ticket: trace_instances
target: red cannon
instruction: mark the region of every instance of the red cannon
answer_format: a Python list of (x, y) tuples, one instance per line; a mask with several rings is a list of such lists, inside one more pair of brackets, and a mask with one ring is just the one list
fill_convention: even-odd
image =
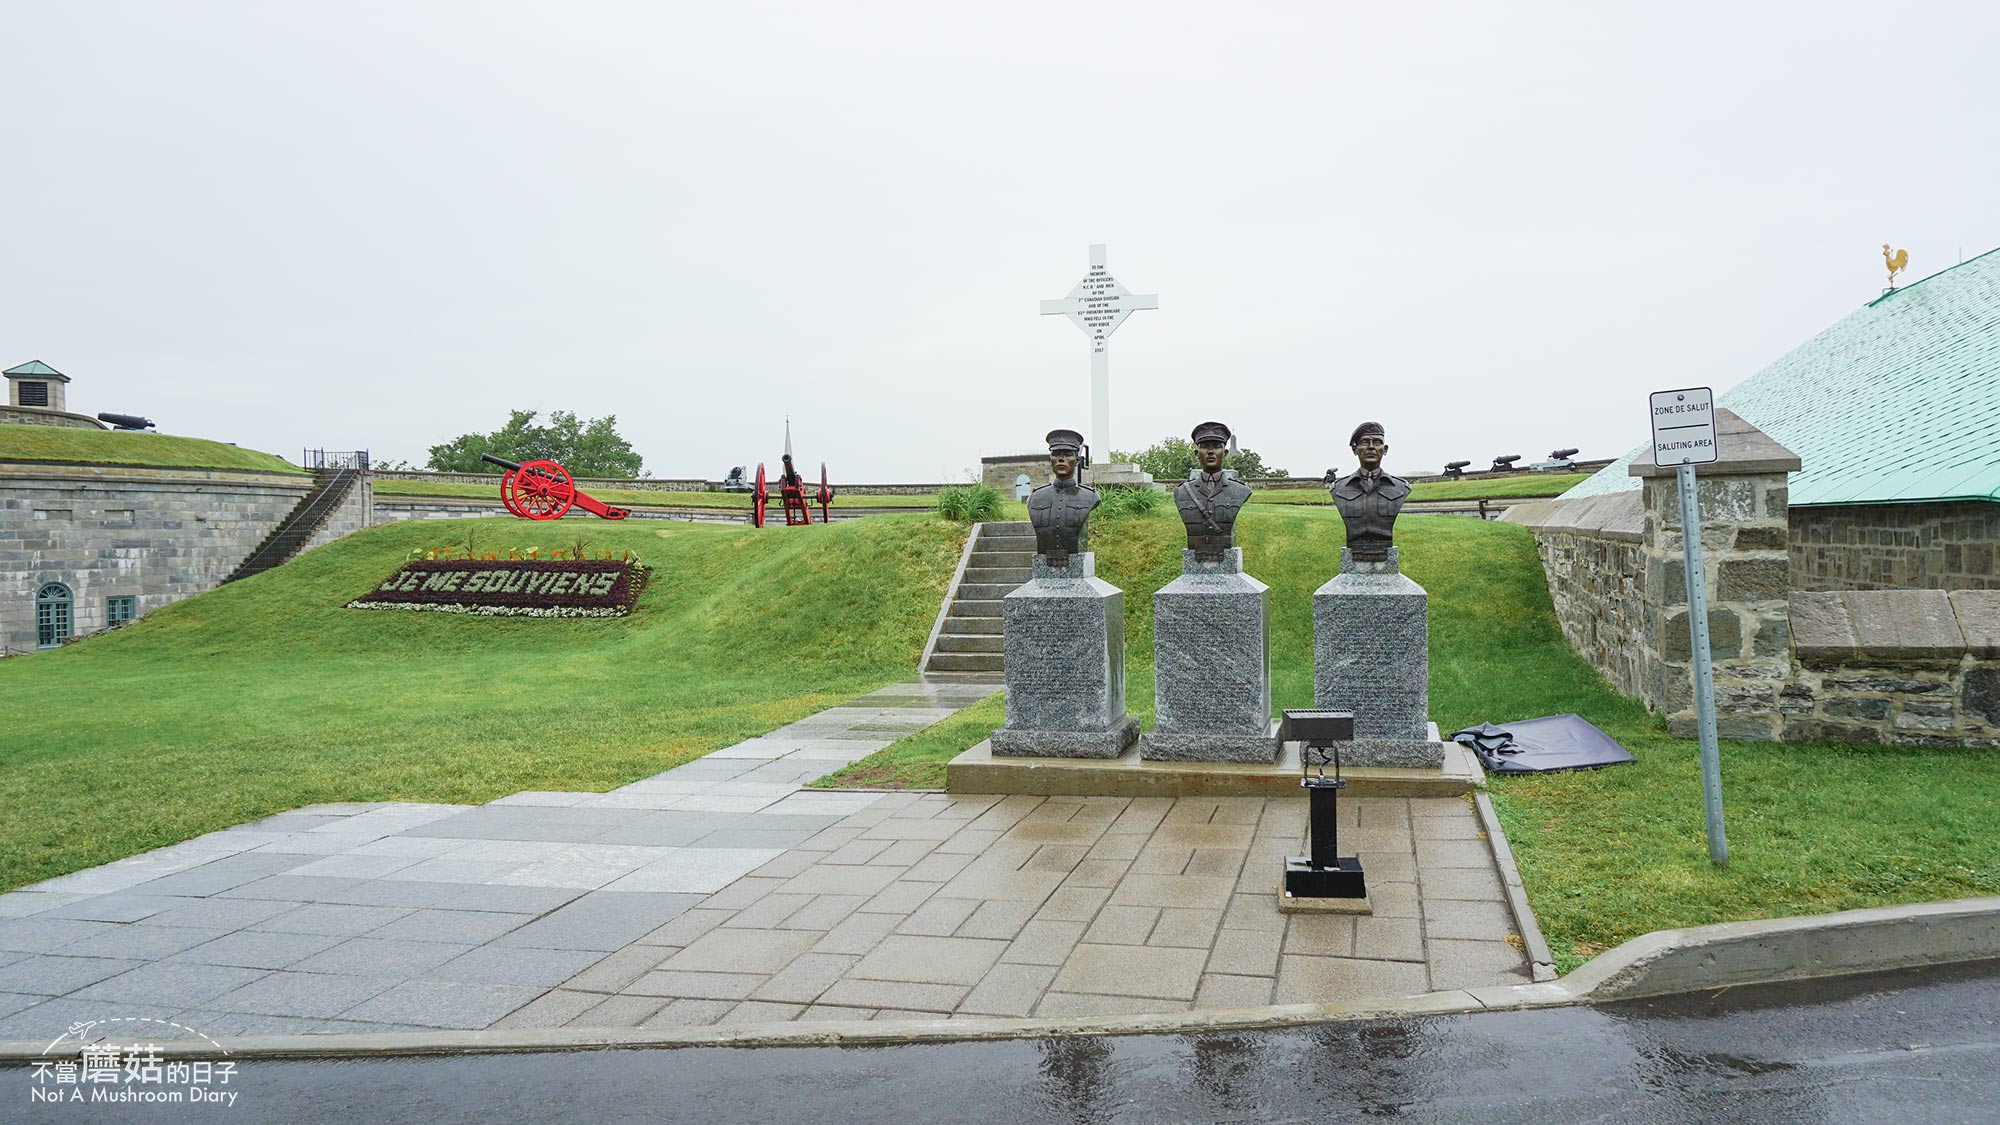
[(623, 519), (630, 515), (630, 510), (604, 504), (576, 488), (573, 479), (566, 469), (557, 462), (545, 460), (517, 463), (488, 454), (481, 454), (481, 460), (507, 469), (501, 479), (501, 498), (507, 509), (515, 515), (536, 520), (560, 519), (573, 505), (602, 518)]
[[(811, 525), (812, 519), (803, 480), (792, 464), (791, 454), (787, 453), (783, 457), (785, 470), (779, 477), (779, 494), (787, 526)], [(759, 463), (754, 494), (754, 526), (765, 527), (769, 493), (769, 486), (764, 465)], [(821, 484), (812, 498), (819, 503), (822, 523), (830, 521), (830, 506), (836, 491), (829, 485), (826, 466), (823, 461)]]

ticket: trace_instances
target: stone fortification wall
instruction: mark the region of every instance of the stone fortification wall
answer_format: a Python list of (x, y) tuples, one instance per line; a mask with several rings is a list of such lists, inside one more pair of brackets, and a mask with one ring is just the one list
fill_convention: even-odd
[[(691, 492), (721, 491), (722, 482), (688, 478), (577, 478), (575, 484), (584, 491), (621, 489), (638, 491)], [(375, 479), (482, 485), (492, 487), (497, 497), (499, 474), (457, 473), (404, 470), (378, 471), (373, 472)], [(832, 485), (838, 496), (855, 495), (913, 495), (933, 493), (946, 485), (931, 483), (886, 484), (844, 484), (833, 480)], [(775, 474), (766, 466), (773, 482), (771, 486), (775, 490)], [(809, 483), (816, 490), (818, 481), (810, 478)], [(748, 473), (754, 483), (754, 465)]]
[(108, 429), (106, 425), (87, 415), (58, 410), (20, 407), (0, 404), (0, 423), (44, 425), (75, 428)]
[(2000, 502), (1975, 500), (1943, 503), (1844, 505), (1792, 509), (1790, 559), (1792, 587), (1799, 590), (1961, 589), (2000, 590)]
[[(256, 548), (312, 487), (311, 476), (222, 470), (156, 469), (69, 464), (39, 465), (0, 465), (0, 586), (0, 652), (32, 651), (36, 648), (35, 595), (45, 583), (60, 582), (72, 591), (73, 635), (84, 635), (105, 627), (108, 597), (134, 596), (138, 615), (216, 586)], [(372, 516), (369, 481), (362, 480), (309, 543), (315, 546), (367, 525)]]
[[(1919, 589), (1823, 591), (1793, 589), (1800, 513), (1788, 506), (1786, 459), (1738, 434), (1751, 447), (1745, 454), (1704, 470), (1699, 486), (1711, 660), (1715, 675), (1718, 735), (1745, 740), (1983, 746), (2000, 744), (2000, 591)], [(1618, 688), (1666, 716), (1670, 731), (1685, 738), (1696, 734), (1689, 627), (1678, 501), (1674, 479), (1640, 464), (1634, 472), (1646, 477), (1641, 491), (1571, 500), (1531, 501), (1516, 505), (1504, 518), (1533, 530), (1562, 631), (1571, 645)]]

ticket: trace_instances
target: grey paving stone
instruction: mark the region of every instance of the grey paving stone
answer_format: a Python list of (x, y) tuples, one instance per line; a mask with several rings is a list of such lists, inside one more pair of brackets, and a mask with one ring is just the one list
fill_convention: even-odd
[(172, 955), (174, 961), (271, 969), (284, 968), (346, 940), (340, 936), (280, 933), (242, 930)]
[(92, 897), (73, 903), (52, 908), (42, 913), (42, 917), (79, 919), (117, 923), (136, 922), (193, 900), (184, 897), (150, 894), (128, 891)]
[(594, 997), (601, 1002), (572, 1018), (566, 1026), (575, 1027), (603, 1027), (632, 1028), (640, 1026), (671, 1002), (659, 997), (635, 996)]
[(1036, 919), (1025, 924), (1002, 957), (1002, 962), (1058, 966), (1066, 961), (1071, 951), (1085, 933), (1086, 926), (1083, 922)]
[(4, 1017), (46, 1000), (46, 997), (36, 995), (15, 993), (0, 993), (0, 1017)]
[(745, 930), (723, 928), (709, 931), (660, 964), (663, 971), (771, 974), (777, 972), (818, 942), (823, 935), (810, 931), (766, 930)]
[(386, 924), (369, 934), (374, 938), (431, 943), (457, 943), (476, 945), (491, 941), (532, 921), (530, 915), (492, 911), (452, 910), (417, 910)]
[(23, 917), (43, 913), (60, 906), (97, 897), (98, 893), (56, 892), (26, 890), (0, 894), (0, 919)]
[(292, 972), (274, 972), (256, 981), (218, 997), (207, 1005), (210, 1010), (279, 1016), (332, 1018), (400, 983), (395, 978)]
[(858, 910), (864, 912), (905, 914), (916, 910), (938, 893), (942, 885), (937, 883), (904, 882), (899, 880), (868, 899)]
[(796, 847), (816, 835), (819, 829), (765, 829), (739, 826), (717, 830), (694, 841), (690, 846), (694, 848), (760, 849), (779, 850)]
[(370, 976), (403, 977), (422, 977), (438, 966), (473, 949), (472, 945), (464, 944), (384, 939), (370, 936), (353, 938), (297, 962), (293, 967), (298, 971)]
[(550, 987), (563, 982), (600, 958), (594, 951), (516, 947), (500, 947), (489, 945), (475, 948), (423, 973), (428, 979), (511, 984)]
[(269, 875), (292, 870), (313, 861), (315, 856), (265, 852), (251, 852), (223, 856), (164, 877), (138, 884), (136, 888), (144, 893), (190, 896), (212, 895)]
[(40, 915), (0, 920), (0, 950), (27, 953), (46, 953), (99, 936), (116, 932), (119, 927), (116, 923), (75, 919), (59, 919)]
[(900, 1009), (926, 1013), (948, 1013), (956, 1009), (970, 991), (968, 986), (860, 979), (849, 977), (836, 982), (821, 997), (822, 1003), (847, 1007)]
[(815, 896), (804, 895), (770, 894), (735, 914), (724, 926), (755, 929), (804, 928), (789, 925), (787, 920), (815, 901)]
[(1524, 953), (1503, 941), (1466, 941), (1446, 939), (1435, 939), (1426, 943), (1425, 951), (1429, 963), (1432, 987), (1436, 989), (1471, 988), (1494, 985), (1526, 984), (1531, 979)]
[(671, 856), (632, 871), (603, 888), (610, 892), (663, 892), (704, 894), (722, 890), (737, 879), (783, 854), (782, 848), (690, 847), (676, 850)]
[(126, 1001), (168, 1012), (197, 1008), (218, 996), (266, 976), (267, 970), (228, 966), (172, 962), (155, 962), (140, 965), (126, 972), (100, 981), (71, 994), (73, 998), (83, 1000), (96, 999)]
[(311, 903), (253, 924), (250, 929), (278, 932), (345, 936), (356, 936), (367, 933), (410, 913), (407, 908), (317, 903)]
[(164, 958), (213, 940), (233, 931), (216, 927), (167, 927), (143, 922), (123, 925), (65, 950), (71, 953), (85, 953), (96, 956), (150, 960)]
[(0, 1041), (21, 1040), (50, 1041), (66, 1032), (73, 1024), (82, 1021), (128, 1018), (155, 1020), (165, 1018), (162, 1013), (154, 1012), (122, 1002), (73, 1000), (66, 998), (49, 999), (0, 1019)]
[(317, 1018), (199, 1010), (191, 1010), (175, 1015), (173, 1022), (223, 1041), (226, 1048), (228, 1036), (300, 1035), (344, 1031), (362, 1026), (341, 1024)]
[(763, 975), (747, 973), (690, 972), (666, 970), (657, 970), (648, 973), (622, 990), (628, 994), (700, 999), (738, 1001), (745, 998), (768, 979)]
[(1054, 991), (1192, 1001), (1207, 957), (1207, 950), (1081, 944), (1076, 947), (1051, 986)]
[[(576, 1017), (605, 1001), (603, 994), (560, 990), (551, 990), (493, 1024), (494, 1029), (543, 1029), (563, 1026)], [(661, 1001), (653, 1000), (656, 1007)]]
[(974, 988), (956, 1010), (961, 1013), (997, 1016), (1025, 1017), (1031, 1015), (1057, 973), (1056, 966), (1012, 964), (1003, 963), (993, 967)]
[(735, 1026), (788, 1022), (804, 1011), (805, 1004), (760, 1001), (753, 999), (742, 1002), (716, 1022), (720, 1026)]
[(995, 900), (978, 902), (977, 910), (955, 931), (955, 937), (1012, 939), (1019, 933), (1040, 906), (1035, 902), (1014, 902)]
[(586, 895), (494, 940), (498, 945), (611, 952), (632, 943), (703, 900), (697, 894), (597, 891)]
[(535, 999), (546, 989), (536, 986), (458, 981), (414, 980), (402, 983), (342, 1013), (342, 1019), (386, 1022), (430, 1027), (474, 1029), (484, 1028)]
[(836, 1006), (832, 1005), (815, 1004), (807, 1007), (793, 1022), (861, 1022), (871, 1019), (875, 1014), (875, 1009)]
[(599, 843), (674, 847), (685, 846), (710, 834), (733, 826), (750, 814), (739, 813), (669, 810), (649, 813), (641, 818), (624, 824), (597, 838)]
[(667, 1004), (640, 1025), (644, 1028), (654, 1028), (710, 1025), (720, 1019), (737, 1005), (735, 1000), (676, 999)]
[(638, 939), (642, 944), (682, 947), (733, 917), (734, 911), (697, 908), (687, 911)]
[(142, 962), (126, 959), (37, 955), (0, 968), (0, 992), (45, 996), (60, 996), (138, 967)]
[(1459, 899), (1504, 902), (1504, 891), (1498, 876), (1489, 864), (1488, 868), (1425, 869), (1422, 874), (1421, 890), (1424, 899)]
[[(1355, 930), (1354, 956), (1369, 959), (1419, 961), (1425, 960), (1425, 930), (1416, 919), (1362, 916), (1354, 918)], [(1479, 934), (1484, 938), (1505, 935)]]
[(523, 867), (526, 863), (515, 860), (494, 860), (475, 858), (476, 852), (457, 853), (412, 863), (388, 857), (356, 857), (356, 862), (376, 859), (398, 866), (379, 872), (380, 877), (392, 881), (411, 881), (465, 884), (487, 884)]
[(347, 886), (314, 895), (314, 900), (357, 905), (394, 906), (413, 908), (442, 907), (451, 897), (464, 893), (467, 888), (461, 884), (399, 880), (373, 879), (369, 880), (343, 880)]
[(798, 956), (751, 994), (751, 999), (789, 1003), (810, 1004), (855, 965), (859, 958), (845, 955), (806, 953)]
[(365, 882), (357, 877), (318, 877), (282, 873), (264, 877), (219, 893), (216, 898), (242, 898), (310, 902), (341, 901), (333, 896)]
[(1372, 998), (1386, 998), (1421, 994), (1431, 988), (1424, 965), (1406, 962), (1356, 959), (1343, 957), (1297, 956), (1287, 954), (1281, 958), (1275, 1000), (1276, 1004), (1323, 1003)]
[(595, 839), (651, 815), (643, 811), (577, 807), (489, 806), (471, 809), (406, 829), (402, 834), (412, 836), (430, 836), (472, 839), (579, 842)]
[(914, 910), (898, 927), (898, 933), (929, 936), (950, 936), (982, 905), (978, 900), (956, 899), (935, 899)]
[(1355, 926), (1353, 917), (1295, 915), (1290, 918), (1283, 947), (1285, 953), (1314, 956), (1350, 956), (1353, 952)]
[(1273, 930), (1225, 930), (1218, 934), (1211, 950), (1207, 968), (1208, 973), (1242, 976), (1274, 977), (1277, 971), (1283, 934)]
[(464, 910), (538, 915), (552, 911), (581, 897), (588, 892), (578, 889), (496, 885), (488, 884), (457, 888), (430, 905), (440, 909)]
[(1240, 976), (1217, 974), (1203, 974), (1194, 1003), (1195, 1009), (1236, 1009), (1270, 1005), (1276, 980), (1271, 976)]
[(655, 968), (675, 951), (669, 948), (656, 945), (640, 945), (634, 944), (601, 958), (563, 982), (564, 989), (598, 992), (616, 992)]
[(1155, 998), (1066, 993), (1053, 990), (1045, 994), (1035, 1013), (1037, 1018), (1066, 1018), (1156, 1014), (1189, 1010), (1192, 1001), (1178, 1001)]
[(300, 902), (279, 900), (210, 898), (196, 901), (156, 914), (145, 921), (150, 925), (195, 928), (218, 928), (227, 929), (248, 927), (304, 905)]

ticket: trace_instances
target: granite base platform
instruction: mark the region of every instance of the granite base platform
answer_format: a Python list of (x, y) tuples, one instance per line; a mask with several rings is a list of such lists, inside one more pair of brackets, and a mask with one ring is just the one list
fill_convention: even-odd
[[(1218, 796), (1300, 796), (1302, 774), (1298, 744), (1285, 745), (1274, 763), (1192, 762), (1144, 759), (1135, 747), (1112, 759), (995, 756), (990, 742), (980, 742), (947, 764), (946, 790), (952, 793), (990, 793), (1060, 796), (1144, 796), (1167, 797)], [(1348, 786), (1343, 797), (1439, 797), (1467, 795), (1483, 783), (1483, 772), (1472, 754), (1458, 743), (1445, 743), (1442, 767), (1342, 766)]]
[[(1437, 768), (1443, 765), (1448, 744), (1441, 740), (1436, 723), (1426, 723), (1427, 738), (1421, 740), (1386, 738), (1359, 738), (1339, 744), (1339, 756), (1344, 770), (1352, 766), (1386, 766), (1410, 768)], [(1333, 761), (1332, 752), (1304, 749), (1305, 760), (1310, 765), (1329, 764)]]
[(1229, 547), (1218, 559), (1201, 559), (1194, 550), (1183, 551), (1183, 574), (1154, 595), (1156, 729), (1142, 739), (1140, 751), (1143, 757), (1177, 761), (1204, 760), (1270, 763), (1277, 749), (1267, 730), (1271, 711), (1268, 585), (1242, 572), (1242, 549)]

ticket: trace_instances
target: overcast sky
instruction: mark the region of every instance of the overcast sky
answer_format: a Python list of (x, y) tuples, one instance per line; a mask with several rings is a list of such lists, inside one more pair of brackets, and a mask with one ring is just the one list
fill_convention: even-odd
[(1098, 241), (1127, 289), (1161, 297), (1111, 339), (1113, 445), (1129, 449), (1219, 418), (1272, 463), (1303, 475), (1348, 462), (1347, 433), (1364, 418), (1387, 424), (1392, 471), (1435, 472), (1443, 461), (1582, 446), (1584, 456), (1616, 456), (1644, 438), (1647, 390), (1707, 383), (1722, 391), (1881, 292), (1883, 241), (1909, 249), (1913, 280), (2000, 244), (2000, 75), (1992, 4), (732, 4), (63, 4), (4, 0), (0, 97), (0, 367), (38, 357), (73, 377), (71, 409), (147, 414), (162, 428), (296, 456), (300, 447), (355, 448), (422, 463), (429, 445), (498, 426), (512, 407), (615, 415), (654, 476), (720, 476), (730, 465), (777, 460), (789, 411), (800, 461), (850, 482), (959, 480), (984, 455), (1032, 450), (1050, 427), (1090, 428), (1086, 338), (1037, 303), (1069, 292)]

